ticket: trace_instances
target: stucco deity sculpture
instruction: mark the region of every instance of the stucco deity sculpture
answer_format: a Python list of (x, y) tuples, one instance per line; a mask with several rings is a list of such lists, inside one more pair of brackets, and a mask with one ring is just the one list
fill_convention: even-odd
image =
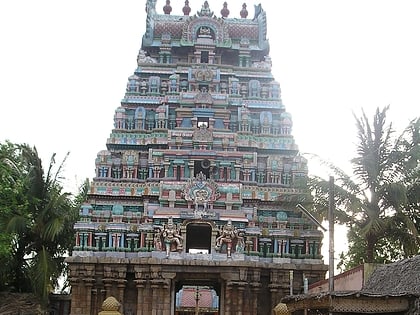
[(155, 233), (154, 242), (154, 246), (157, 251), (161, 251), (162, 249), (162, 233), (160, 229)]
[(169, 77), (169, 92), (178, 92), (179, 84), (179, 75), (178, 75), (174, 73), (170, 76)]
[(198, 11), (197, 14), (199, 16), (206, 16), (211, 17), (213, 16), (213, 12), (210, 10), (209, 6), (208, 1), (205, 1), (201, 9), (201, 11)]
[(171, 251), (180, 251), (182, 248), (182, 244), (183, 238), (179, 232), (176, 226), (174, 225), (172, 217), (169, 217), (167, 225), (164, 228), (162, 235), (166, 253), (166, 257), (168, 258)]
[(153, 58), (147, 55), (145, 51), (144, 50), (140, 50), (137, 57), (137, 62), (138, 66), (140, 66), (144, 63), (157, 63), (157, 61)]
[(234, 225), (233, 225), (231, 220), (228, 220), (227, 224), (223, 226), (222, 230), (221, 231), (221, 235), (216, 238), (216, 250), (220, 252), (225, 244), (226, 248), (227, 256), (231, 258), (232, 248), (234, 245), (238, 240), (238, 233)]
[(203, 206), (203, 210), (206, 211), (207, 209), (207, 205), (209, 197), (209, 193), (207, 190), (201, 189), (202, 190), (197, 190), (194, 192), (195, 196), (194, 202), (195, 204), (195, 210), (199, 210), (199, 206), (201, 205)]

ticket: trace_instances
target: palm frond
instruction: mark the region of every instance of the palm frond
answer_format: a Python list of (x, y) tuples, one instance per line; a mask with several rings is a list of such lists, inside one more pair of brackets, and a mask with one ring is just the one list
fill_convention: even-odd
[(41, 299), (44, 306), (47, 305), (48, 301), (49, 294), (52, 290), (52, 282), (51, 277), (56, 273), (55, 264), (47, 249), (43, 246), (32, 262), (31, 271), (31, 275), (33, 286), (34, 291)]
[(17, 215), (12, 217), (11, 217), (6, 226), (6, 232), (9, 233), (23, 234), (27, 231), (29, 222), (28, 222), (27, 218), (21, 215)]

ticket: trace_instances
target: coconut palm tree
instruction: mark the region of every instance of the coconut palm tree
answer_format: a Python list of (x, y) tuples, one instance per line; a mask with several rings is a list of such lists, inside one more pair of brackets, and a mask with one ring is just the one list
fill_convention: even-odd
[(46, 175), (36, 149), (25, 145), (15, 146), (19, 151), (18, 157), (19, 173), (17, 179), (22, 187), (18, 194), (22, 200), (15, 203), (15, 207), (2, 217), (1, 223), (9, 235), (13, 235), (13, 245), (14, 277), (13, 285), (16, 290), (35, 293), (46, 306), (48, 296), (52, 289), (56, 287), (58, 279), (64, 269), (64, 260), (66, 252), (72, 249), (73, 225), (77, 218), (78, 211), (77, 207), (73, 202), (69, 193), (63, 192), (60, 175), (64, 163), (67, 156), (59, 166), (57, 171), (54, 171), (55, 163), (55, 153), (51, 158)]
[[(348, 267), (356, 266), (360, 261), (371, 262), (380, 262), (398, 259), (411, 256), (419, 253), (420, 244), (419, 233), (419, 221), (420, 205), (419, 201), (420, 155), (419, 141), (420, 119), (413, 120), (399, 137), (394, 138), (394, 131), (391, 124), (385, 123), (388, 106), (381, 110), (377, 108), (372, 124), (362, 110), (362, 117), (355, 117), (358, 134), (358, 138), (356, 155), (351, 161), (353, 168), (352, 176), (348, 175), (339, 168), (328, 162), (324, 162), (334, 174), (336, 184), (334, 189), (336, 213), (336, 220), (347, 225), (351, 229), (348, 236), (350, 247), (347, 255), (343, 255), (347, 260), (341, 262)], [(315, 193), (314, 203), (317, 213), (326, 217), (328, 201), (328, 182), (319, 177), (315, 177), (310, 180)]]

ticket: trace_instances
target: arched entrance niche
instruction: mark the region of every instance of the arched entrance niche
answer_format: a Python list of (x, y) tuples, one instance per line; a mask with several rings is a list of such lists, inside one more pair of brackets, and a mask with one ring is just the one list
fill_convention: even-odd
[(223, 314), (222, 309), (221, 290), (222, 292), (220, 274), (206, 273), (204, 279), (202, 273), (198, 274), (190, 273), (181, 273), (183, 274), (178, 274), (175, 280), (175, 315), (188, 315), (192, 314), (209, 315), (216, 315)]
[(186, 253), (197, 254), (210, 254), (214, 246), (214, 241), (216, 233), (215, 227), (212, 222), (208, 222), (199, 220), (195, 220), (186, 223), (185, 226), (186, 238), (185, 249)]

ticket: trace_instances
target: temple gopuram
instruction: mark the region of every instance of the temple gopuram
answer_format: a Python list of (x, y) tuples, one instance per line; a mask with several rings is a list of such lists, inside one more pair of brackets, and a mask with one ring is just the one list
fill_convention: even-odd
[(72, 315), (97, 315), (106, 298), (113, 297), (119, 302), (119, 313), (129, 315), (216, 314), (269, 315), (285, 295), (303, 293), (306, 285), (324, 279), (328, 267), (324, 263), (321, 254), (323, 235), (314, 220), (299, 208), (298, 204), (310, 209), (311, 198), (307, 185), (307, 161), (300, 154), (292, 134), (292, 120), (281, 99), (281, 90), (271, 71), (266, 13), (261, 5), (255, 5), (253, 14), (249, 16), (247, 5), (243, 4), (238, 16), (231, 18), (227, 2), (216, 15), (206, 0), (194, 15), (187, 0), (179, 15), (173, 14), (169, 0), (162, 4), (163, 10), (158, 14), (157, 0), (146, 0), (147, 16), (145, 30), (134, 71), (129, 77), (124, 97), (115, 111), (113, 126), (104, 150), (98, 152), (95, 164), (96, 174), (91, 183), (87, 199), (81, 208), (79, 221), (75, 224), (75, 248), (68, 259)]

